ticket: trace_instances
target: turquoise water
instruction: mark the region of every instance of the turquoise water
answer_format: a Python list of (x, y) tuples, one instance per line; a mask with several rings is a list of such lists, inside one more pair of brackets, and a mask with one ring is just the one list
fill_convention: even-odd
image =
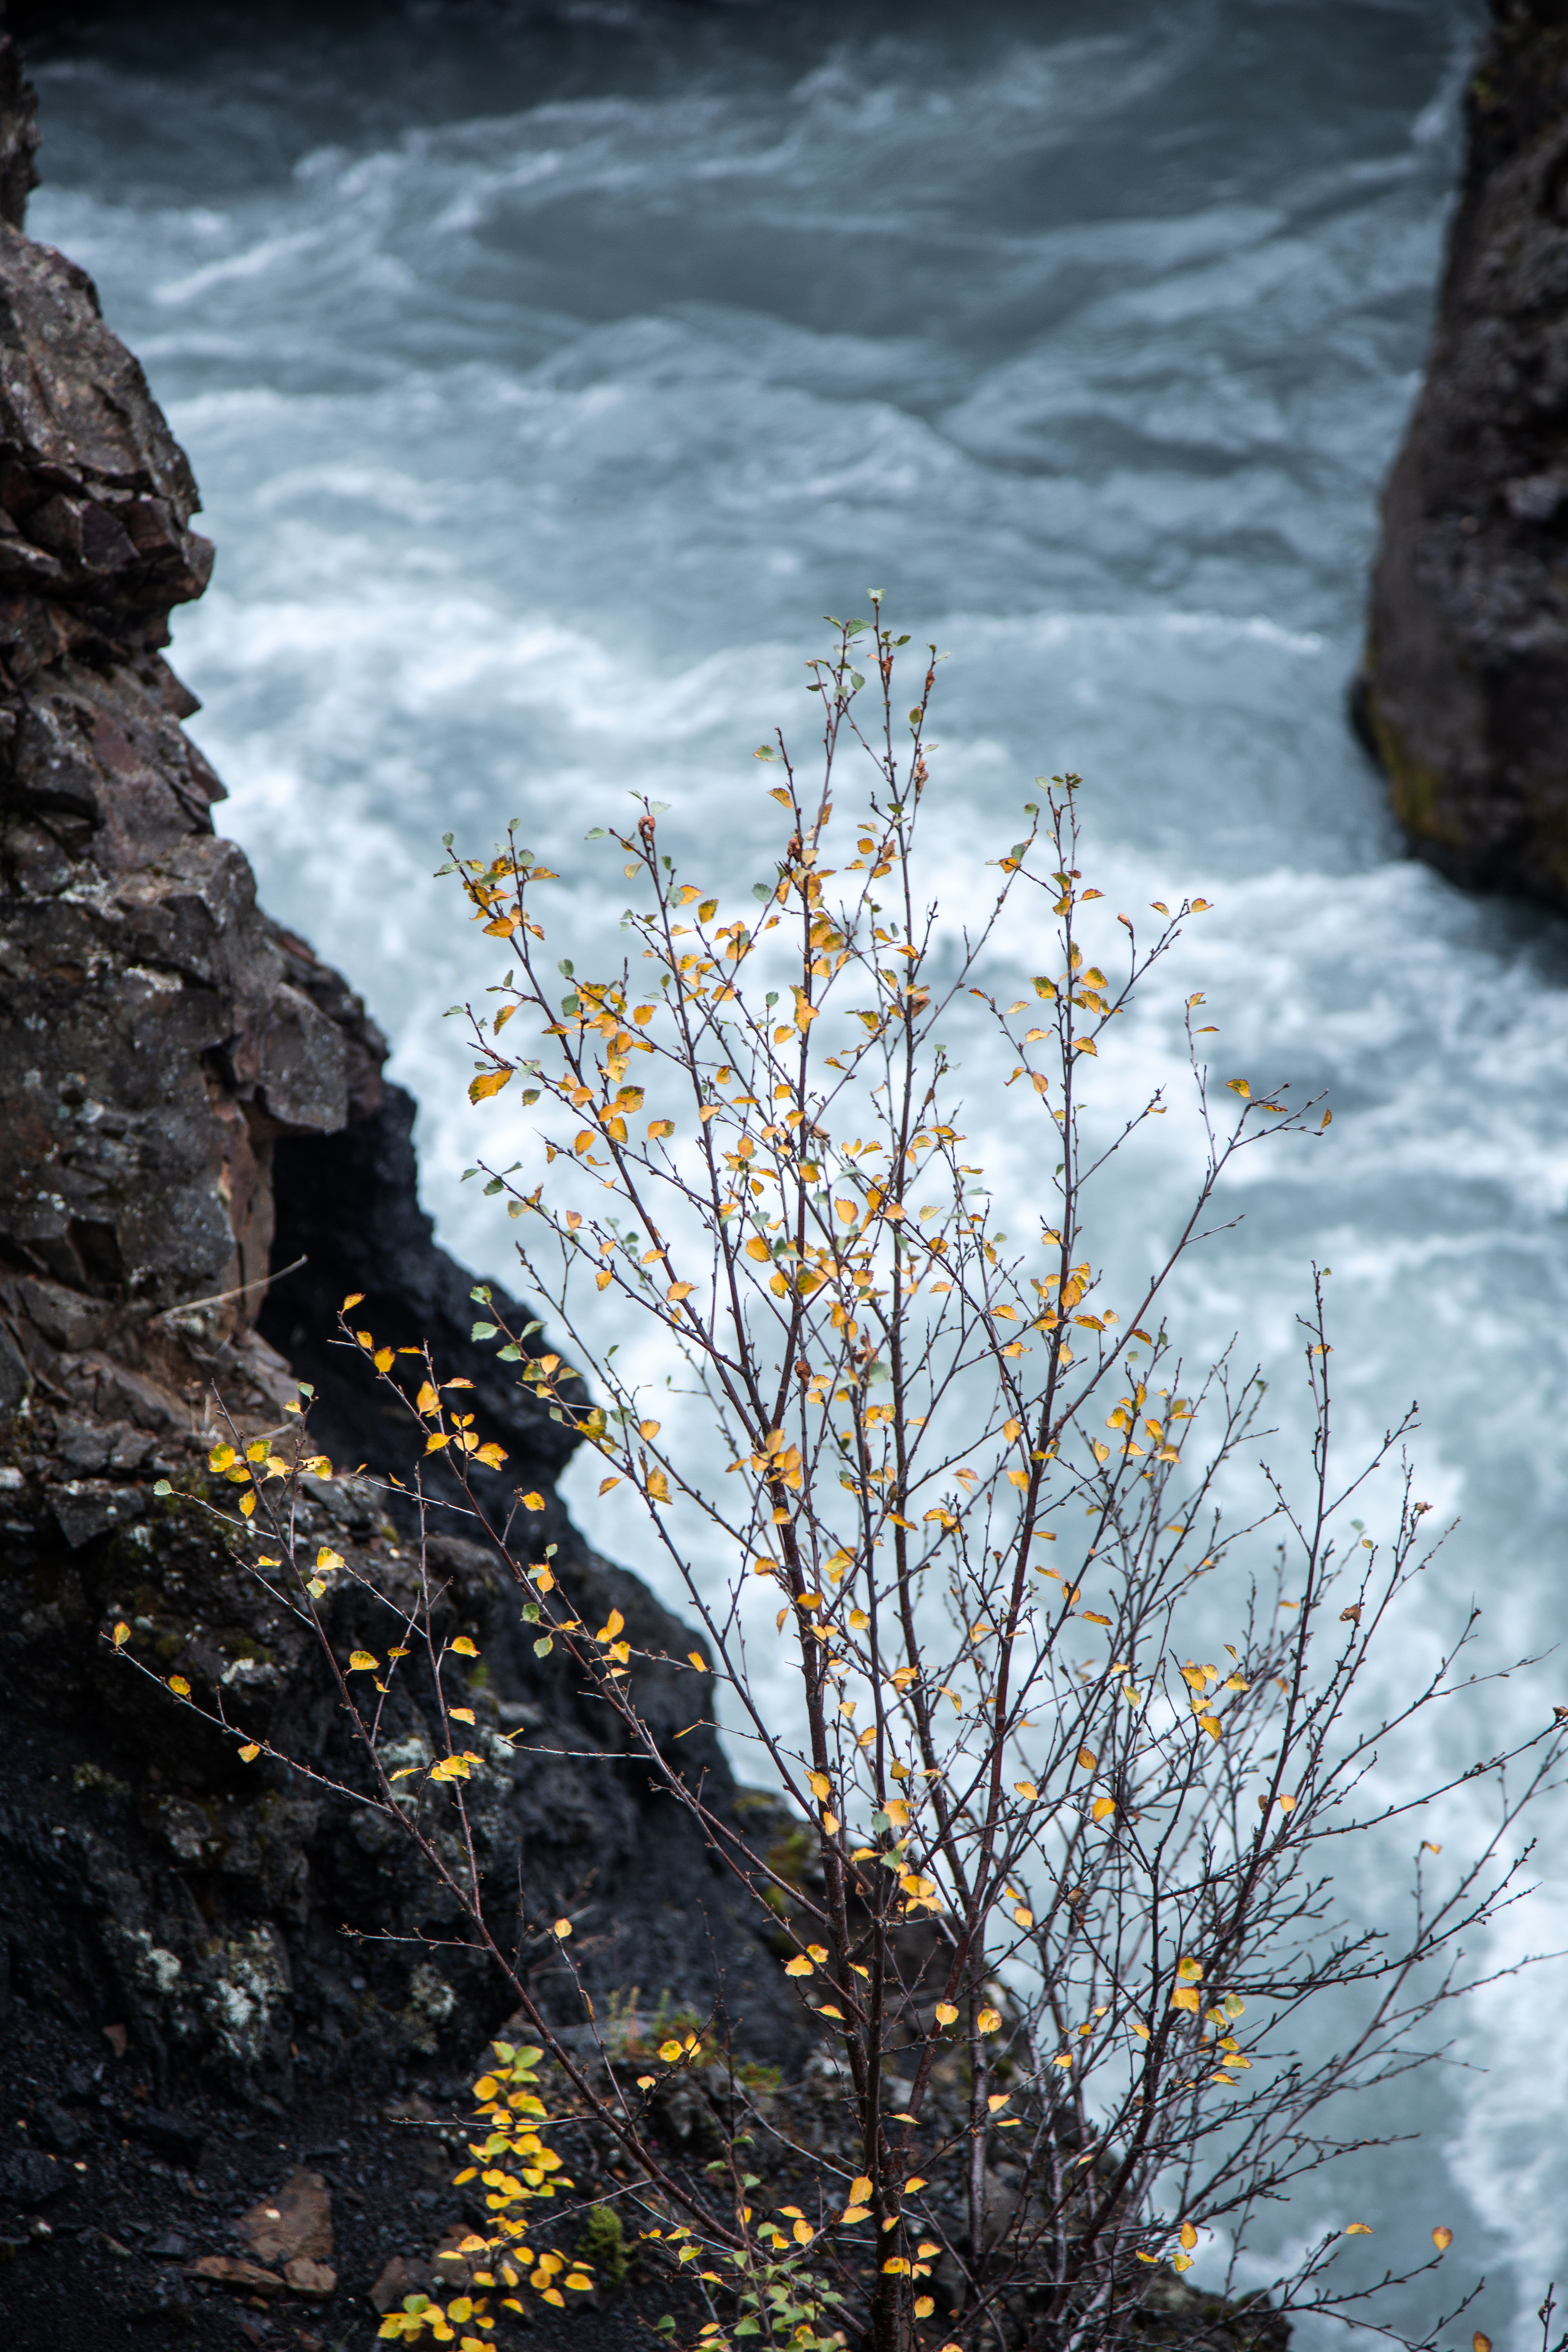
[[(1476, 12), (1438, 0), (1119, 0), (1045, 7), (663, 7), (627, 5), (317, 21), (264, 9), (227, 33), (195, 16), (38, 59), (47, 137), (33, 227), (88, 265), (194, 457), (220, 555), (213, 592), (178, 623), (174, 658), (206, 704), (194, 730), (231, 786), (224, 821), (253, 855), (267, 902), (347, 969), (395, 1035), (396, 1071), (422, 1097), (426, 1196), (453, 1247), (504, 1275), (509, 1234), (457, 1181), (477, 1135), (444, 1007), (493, 974), (429, 875), (451, 826), (482, 847), (511, 814), (568, 883), (563, 920), (577, 943), (621, 907), (580, 837), (646, 785), (685, 852), (744, 885), (763, 857), (752, 745), (801, 711), (802, 659), (875, 583), (903, 624), (943, 646), (936, 867), (963, 906), (963, 859), (982, 836), (1005, 843), (1036, 771), (1083, 772), (1094, 872), (1115, 905), (1199, 888), (1216, 901), (1179, 975), (1206, 992), (1232, 1067), (1330, 1089), (1331, 1136), (1248, 1171), (1243, 1223), (1185, 1277), (1181, 1306), (1196, 1342), (1240, 1341), (1284, 1375), (1311, 1258), (1331, 1264), (1346, 1431), (1364, 1439), (1419, 1394), (1421, 1491), (1460, 1517), (1411, 1654), (1481, 1596), (1486, 1662), (1555, 1639), (1566, 1493), (1553, 1413), (1564, 1377), (1567, 973), (1562, 929), (1531, 911), (1464, 898), (1401, 856), (1379, 789), (1342, 723), (1379, 487), (1417, 379), (1457, 151), (1457, 105)], [(1561, 1971), (1483, 1995), (1458, 2056), (1398, 2117), (1425, 2136), (1281, 2212), (1282, 2243), (1359, 2210), (1378, 2221), (1373, 2254), (1402, 2266), (1440, 2221), (1491, 2280), (1479, 2321), (1501, 2343), (1563, 2256)], [(1112, 1258), (1132, 1267), (1168, 1217), (1191, 1135), (1173, 1133), (1117, 1192)], [(1555, 1666), (1467, 1700), (1441, 1750), (1485, 1752), (1558, 1693)], [(1562, 1942), (1568, 1902), (1548, 1822), (1542, 1895), (1501, 1934), (1500, 1954)], [(997, 1121), (977, 1138), (1002, 1196), (1029, 1193), (1028, 1143)], [(1173, 1075), (1174, 1031), (1163, 1001), (1128, 1041), (1137, 1080)], [(574, 1505), (605, 1546), (638, 1561), (638, 1536), (584, 1483)], [(1404, 1846), (1368, 1867), (1363, 1899), (1406, 1867)]]

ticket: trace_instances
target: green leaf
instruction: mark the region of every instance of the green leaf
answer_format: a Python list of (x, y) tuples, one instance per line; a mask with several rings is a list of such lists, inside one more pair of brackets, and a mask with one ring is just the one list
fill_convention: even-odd
[(161, 1479), (156, 1482), (153, 1490), (155, 1496), (166, 1496), (171, 1495), (174, 1491), (170, 1483), (167, 1479)]
[(548, 1654), (552, 1651), (553, 1644), (552, 1637), (547, 1636), (535, 1642), (533, 1647), (535, 1654), (541, 1656)]
[[(482, 1321), (475, 1321), (471, 1328), (471, 1339), (476, 1341), (495, 1337), (499, 1327), (493, 1323)], [(493, 1188), (500, 1189), (499, 1182)]]

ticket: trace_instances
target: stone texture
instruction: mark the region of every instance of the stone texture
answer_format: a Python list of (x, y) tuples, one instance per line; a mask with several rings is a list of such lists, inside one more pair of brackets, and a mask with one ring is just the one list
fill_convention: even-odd
[(1384, 497), (1382, 541), (1373, 575), (1365, 660), (1353, 701), (1363, 735), (1386, 772), (1394, 810), (1416, 851), (1458, 882), (1568, 906), (1568, 0), (1493, 0), (1492, 26), (1468, 87), (1467, 168), (1453, 224), (1426, 377)]
[[(159, 2100), (194, 2085), (296, 2099), (303, 2080), (374, 2084), (472, 2049), (512, 2002), (460, 1949), (425, 1954), (418, 1937), (453, 1933), (395, 1829), (264, 1762), (254, 1769), (156, 1684), (175, 1668), (245, 1727), (353, 1778), (335, 1686), (299, 1622), (238, 1568), (201, 1500), (220, 1408), (244, 1435), (275, 1430), (300, 1377), (319, 1391), (311, 1436), (341, 1464), (405, 1470), (417, 1440), (388, 1418), (358, 1353), (334, 1348), (338, 1303), (353, 1288), (383, 1340), (429, 1340), (510, 1459), (490, 1486), (503, 1513), (537, 1487), (546, 1506), (523, 1519), (531, 1543), (554, 1542), (561, 1586), (593, 1623), (618, 1606), (636, 1642), (682, 1658), (693, 1639), (635, 1578), (590, 1556), (553, 1492), (576, 1441), (469, 1339), (471, 1278), (437, 1247), (418, 1202), (409, 1098), (381, 1080), (385, 1043), (346, 982), (258, 908), (248, 863), (212, 825), (222, 786), (180, 723), (195, 707), (163, 660), (171, 606), (200, 593), (211, 566), (190, 468), (83, 272), (20, 228), (32, 145), (25, 83), (0, 39), (0, 1670), (7, 1695), (7, 1772), (0, 1795), (0, 2013), (68, 2017), (145, 2070)], [(684, 1813), (658, 1792), (617, 1743), (561, 1656), (537, 1658), (514, 1582), (493, 1549), (448, 1533), (433, 1541), (448, 1620), (483, 1650), (487, 1679), (459, 1695), (477, 1713), (470, 1811), (489, 1894), (513, 1933), (521, 1885), (533, 1918), (573, 1906), (584, 1979), (606, 1994), (630, 1982), (705, 2013), (718, 2001), (759, 2055), (793, 2047), (797, 2007), (734, 1887)], [(383, 1578), (409, 1574), (409, 1515), (384, 1487), (350, 1476), (304, 1481), (300, 1533)], [(658, 1736), (721, 1808), (737, 1801), (694, 1675), (654, 1663), (637, 1679)], [(388, 1642), (347, 1579), (328, 1616), (335, 1648)], [(399, 1696), (388, 1727), (416, 1756), (432, 1738), (417, 1696)], [(540, 1997), (581, 2015), (570, 1979), (548, 1955), (536, 1978)], [(126, 1673), (104, 1636), (122, 1615), (147, 1677)], [(331, 2239), (276, 2256), (325, 2266)], [(52, 2194), (56, 2168), (43, 2159), (26, 2193)]]
[(301, 2168), (290, 2175), (276, 2193), (245, 2212), (235, 2225), (249, 2253), (259, 2263), (283, 2265), (300, 2257), (312, 2263), (327, 2263), (334, 2252), (331, 2198), (323, 2175)]

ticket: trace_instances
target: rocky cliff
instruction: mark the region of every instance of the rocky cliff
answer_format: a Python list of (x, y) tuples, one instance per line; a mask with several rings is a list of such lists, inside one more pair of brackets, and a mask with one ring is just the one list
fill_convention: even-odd
[(1491, 28), (1468, 87), (1467, 167), (1452, 228), (1426, 378), (1384, 498), (1382, 541), (1373, 575), (1366, 656), (1354, 702), (1364, 736), (1387, 773), (1394, 806), (1416, 851), (1458, 881), (1568, 906), (1568, 0), (1493, 0)]
[[(437, 1246), (418, 1202), (408, 1098), (381, 1077), (384, 1042), (347, 983), (258, 908), (247, 859), (211, 820), (223, 788), (179, 722), (196, 707), (163, 660), (171, 607), (202, 593), (212, 550), (192, 527), (197, 488), (135, 362), (104, 324), (89, 278), (21, 228), (33, 144), (26, 87), (8, 43), (0, 61), (0, 1649), (8, 1741), (0, 1796), (0, 1981), (7, 2090), (32, 2135), (28, 2161), (0, 2148), (0, 2245), (53, 2242), (88, 2172), (112, 2199), (117, 2147), (145, 2168), (144, 2100), (186, 2111), (162, 2154), (188, 2167), (224, 2114), (306, 2115), (352, 2084), (355, 2102), (452, 2074), (499, 2019), (500, 1991), (462, 1956), (395, 1939), (447, 1929), (399, 1841), (264, 1763), (255, 1769), (112, 1654), (105, 1632), (122, 1615), (135, 1657), (226, 1696), (249, 1728), (330, 1759), (342, 1748), (334, 1693), (300, 1627), (247, 1575), (200, 1505), (218, 1413), (247, 1434), (275, 1432), (300, 1378), (319, 1391), (313, 1434), (341, 1465), (406, 1467), (408, 1442), (370, 1390), (358, 1352), (331, 1346), (343, 1292), (363, 1291), (379, 1339), (430, 1341), (446, 1371), (470, 1377), (482, 1429), (509, 1453), (502, 1495), (540, 1488), (563, 1581), (584, 1614), (621, 1608), (632, 1641), (683, 1655), (692, 1641), (635, 1579), (590, 1556), (553, 1494), (574, 1442), (470, 1341), (470, 1278)], [(571, 1904), (588, 1981), (707, 2014), (719, 2002), (754, 2053), (788, 2048), (794, 2012), (781, 1975), (689, 1821), (628, 1761), (581, 1759), (606, 1741), (559, 1659), (537, 1658), (499, 1558), (455, 1515), (435, 1544), (450, 1616), (484, 1654), (472, 1696), (479, 1733), (527, 1732), (516, 1753), (492, 1736), (475, 1813), (496, 1898), (541, 1916)], [(350, 1559), (384, 1563), (408, 1541), (408, 1517), (374, 1476), (315, 1477), (302, 1494), (307, 1530)], [(641, 1694), (660, 1732), (727, 1805), (738, 1801), (692, 1676), (652, 1668)], [(331, 1630), (356, 1638), (350, 1596)], [(34, 2340), (14, 2303), (8, 2342)]]

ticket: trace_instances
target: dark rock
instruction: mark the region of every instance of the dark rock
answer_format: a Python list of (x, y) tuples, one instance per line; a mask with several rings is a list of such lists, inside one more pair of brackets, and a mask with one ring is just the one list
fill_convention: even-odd
[[(189, 466), (82, 271), (6, 221), (7, 194), (31, 153), (9, 50), (0, 44), (0, 1668), (10, 1700), (0, 1855), (10, 1900), (0, 1959), (10, 2013), (90, 2019), (121, 2062), (122, 2132), (171, 2164), (199, 2163), (204, 2127), (163, 2108), (222, 2090), (281, 2120), (307, 2078), (385, 2091), (401, 2068), (465, 2058), (512, 2005), (421, 1877), (395, 1823), (264, 1764), (256, 1767), (158, 1685), (175, 1673), (240, 1727), (356, 1783), (337, 1689), (307, 1629), (247, 1574), (197, 1496), (219, 1409), (243, 1438), (276, 1431), (301, 1378), (317, 1388), (310, 1433), (337, 1464), (404, 1473), (421, 1441), (389, 1419), (362, 1352), (334, 1347), (342, 1297), (383, 1343), (430, 1342), (445, 1376), (471, 1379), (479, 1431), (509, 1457), (482, 1493), (535, 1557), (550, 1542), (561, 1587), (591, 1624), (618, 1607), (647, 1663), (634, 1682), (658, 1741), (723, 1817), (735, 1794), (695, 1675), (669, 1665), (693, 1641), (637, 1579), (589, 1554), (554, 1492), (575, 1441), (471, 1335), (471, 1279), (437, 1244), (419, 1202), (408, 1097), (382, 1082), (384, 1041), (347, 982), (259, 908), (247, 859), (212, 827), (223, 787), (180, 724), (195, 705), (163, 660), (171, 606), (201, 593), (210, 565)], [(701, 2014), (721, 2007), (758, 2056), (794, 2048), (798, 2008), (739, 1890), (691, 1820), (620, 1745), (563, 1656), (537, 1657), (512, 1575), (470, 1519), (430, 1540), (445, 1623), (483, 1651), (468, 1816), (503, 1944), (515, 1937), (520, 1885), (534, 1920), (572, 1906), (583, 1979), (597, 1995), (630, 1985)], [(407, 1509), (373, 1478), (304, 1479), (299, 1528), (384, 1585), (399, 1575)], [(388, 1642), (384, 1616), (348, 1576), (325, 1610), (335, 1648)], [(531, 1983), (563, 2018), (582, 2015), (576, 1985), (549, 1944)], [(412, 1698), (397, 1696), (384, 1727), (416, 1759), (426, 1737)]]
[(128, 2127), (131, 2135), (166, 2160), (194, 2170), (199, 2166), (206, 2137), (205, 2126), (195, 2120), (150, 2108), (132, 2110)]
[(74, 1550), (116, 1527), (140, 1518), (145, 1508), (145, 1497), (137, 1487), (110, 1485), (105, 1481), (73, 1479), (62, 1485), (45, 1488), (47, 1497), (67, 1543)]
[(30, 2147), (8, 2148), (0, 2154), (0, 2209), (33, 2210), (63, 2193), (74, 2184), (75, 2176), (68, 2168), (37, 2149)]
[(188, 2295), (178, 2282), (163, 2276), (156, 2276), (137, 2284), (127, 2305), (127, 2315), (134, 2323), (183, 2331), (194, 2330), (197, 2318)]
[(142, 2251), (151, 2257), (163, 2260), (184, 2260), (189, 2252), (188, 2242), (184, 2238), (173, 2231), (163, 2231), (148, 2239)]
[(87, 2143), (89, 2136), (81, 2123), (56, 2101), (46, 2097), (39, 2100), (34, 2109), (33, 2126), (36, 2137), (47, 2149), (61, 2157), (73, 2159)]
[(1568, 906), (1568, 11), (1560, 0), (1492, 0), (1493, 26), (1468, 86), (1466, 176), (1452, 227), (1426, 379), (1384, 494), (1364, 666), (1353, 696), (1358, 726), (1386, 772), (1394, 810), (1416, 851), (1457, 881)]

